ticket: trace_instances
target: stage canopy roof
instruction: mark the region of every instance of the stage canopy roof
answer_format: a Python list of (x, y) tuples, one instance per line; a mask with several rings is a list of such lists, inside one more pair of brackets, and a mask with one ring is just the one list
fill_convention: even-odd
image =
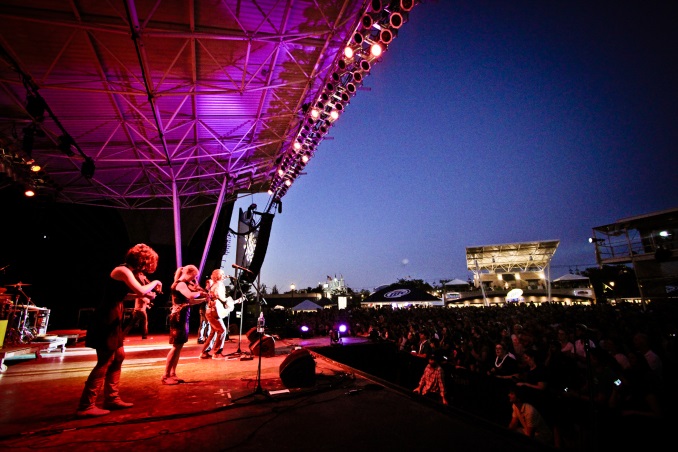
[(466, 247), (467, 269), (475, 273), (530, 272), (543, 271), (548, 265), (559, 244), (559, 240), (550, 240), (546, 241), (539, 241)]
[[(97, 0), (3, 0), (0, 12), (0, 172), (4, 174), (0, 187), (31, 183), (40, 194), (61, 202), (131, 209), (174, 209), (215, 205), (247, 194), (269, 192), (272, 201), (279, 200), (300, 173), (335, 120), (331, 113), (341, 114), (369, 71), (381, 59), (369, 53), (374, 42), (386, 49), (416, 1), (387, 2), (360, 0), (224, 0), (220, 1), (144, 0), (105, 1)], [(346, 45), (352, 46), (353, 58), (343, 57)], [(37, 172), (29, 172), (33, 160), (43, 168)]]

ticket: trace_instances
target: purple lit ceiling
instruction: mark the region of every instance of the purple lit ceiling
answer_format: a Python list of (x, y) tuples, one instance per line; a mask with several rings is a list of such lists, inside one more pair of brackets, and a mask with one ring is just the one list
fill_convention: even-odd
[[(33, 159), (44, 168), (40, 173), (23, 175), (36, 183), (41, 193), (49, 193), (56, 201), (131, 209), (161, 209), (215, 205), (219, 199), (230, 200), (242, 194), (266, 192), (280, 175), (280, 164), (288, 158), (305, 121), (305, 115), (324, 90), (355, 31), (365, 27), (361, 21), (365, 12), (381, 7), (379, 1), (355, 0), (229, 0), (219, 1), (175, 0), (3, 0), (0, 12), (0, 145), (5, 157), (27, 161)], [(83, 177), (82, 166), (90, 158), (95, 167), (92, 177)], [(40, 108), (26, 102), (29, 97), (45, 99), (44, 120)], [(66, 135), (72, 137), (72, 145), (60, 150), (59, 142)], [(385, 5), (378, 18), (389, 13)], [(414, 2), (404, 2), (410, 9)]]

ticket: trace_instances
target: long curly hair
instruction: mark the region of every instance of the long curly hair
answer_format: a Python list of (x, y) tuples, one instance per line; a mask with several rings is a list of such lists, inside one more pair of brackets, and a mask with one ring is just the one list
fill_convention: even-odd
[(125, 258), (125, 263), (135, 271), (140, 271), (146, 273), (153, 273), (157, 269), (158, 259), (158, 254), (148, 245), (141, 243), (129, 249)]

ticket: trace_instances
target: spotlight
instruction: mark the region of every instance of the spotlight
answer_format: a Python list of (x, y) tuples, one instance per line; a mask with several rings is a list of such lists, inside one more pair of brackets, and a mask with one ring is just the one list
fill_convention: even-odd
[(59, 150), (63, 153), (70, 157), (74, 155), (74, 153), (71, 148), (74, 143), (73, 139), (67, 134), (61, 135), (58, 139), (58, 143), (57, 145)]
[(91, 157), (85, 157), (85, 161), (83, 163), (81, 169), (81, 175), (87, 179), (91, 179), (93, 177), (95, 170), (95, 166), (94, 162)]
[(604, 239), (600, 238), (589, 237), (588, 241), (590, 242), (588, 243), (599, 243), (604, 242)]
[(300, 334), (302, 338), (307, 338), (312, 336), (312, 334), (310, 328), (306, 325), (305, 324), (300, 327)]
[(27, 197), (34, 197), (36, 193), (35, 192), (35, 188), (30, 185), (27, 185), (25, 189), (24, 195)]
[(370, 52), (372, 56), (377, 57), (378, 57), (382, 54), (383, 50), (382, 46), (378, 43), (373, 43), (370, 48)]

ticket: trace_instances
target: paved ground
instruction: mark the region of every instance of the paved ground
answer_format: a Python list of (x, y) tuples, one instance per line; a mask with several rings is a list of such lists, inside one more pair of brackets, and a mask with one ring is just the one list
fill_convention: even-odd
[[(121, 396), (136, 405), (100, 418), (80, 419), (74, 415), (84, 382), (95, 363), (95, 352), (78, 343), (68, 345), (64, 353), (57, 351), (43, 354), (41, 358), (8, 360), (8, 369), (0, 375), (0, 449), (22, 450), (37, 449), (80, 451), (124, 449), (128, 451), (162, 450), (167, 451), (199, 450), (203, 452), (224, 450), (253, 451), (313, 451), (450, 450), (462, 451), (495, 450), (509, 451), (542, 450), (528, 440), (471, 416), (429, 401), (316, 354), (313, 347), (328, 345), (328, 338), (276, 340), (274, 357), (261, 357), (236, 354), (221, 360), (200, 360), (200, 347), (193, 338), (184, 348), (177, 374), (187, 382), (174, 386), (162, 385), (160, 381), (169, 347), (167, 334), (152, 336), (145, 341), (134, 335), (126, 341), (127, 357), (123, 365)], [(289, 356), (296, 348), (308, 349), (314, 358), (314, 384), (304, 387), (285, 386), (281, 378), (280, 365), (292, 366)], [(227, 342), (225, 353), (249, 352), (249, 342), (244, 335), (241, 341)], [(346, 338), (342, 347), (349, 347), (362, 339)]]

